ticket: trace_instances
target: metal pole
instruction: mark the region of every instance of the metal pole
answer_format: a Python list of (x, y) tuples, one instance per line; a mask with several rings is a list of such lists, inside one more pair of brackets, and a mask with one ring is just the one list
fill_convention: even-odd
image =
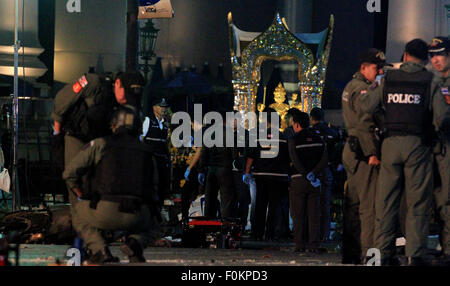
[(19, 107), (18, 96), (18, 69), (19, 55), (20, 43), (18, 35), (19, 17), (19, 0), (15, 0), (15, 28), (14, 32), (15, 36), (14, 45), (14, 86), (13, 109), (13, 141), (13, 157), (12, 180), (12, 185), (13, 189), (12, 196), (13, 200), (12, 203), (12, 207), (14, 211), (18, 210), (20, 207), (19, 182), (18, 177), (18, 112)]

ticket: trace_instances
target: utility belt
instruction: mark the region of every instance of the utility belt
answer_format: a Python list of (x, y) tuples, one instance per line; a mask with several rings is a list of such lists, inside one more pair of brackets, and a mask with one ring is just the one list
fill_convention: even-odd
[(348, 145), (349, 144), (350, 149), (354, 154), (355, 152), (355, 158), (360, 161), (364, 161), (368, 162), (368, 159), (364, 154), (361, 147), (358, 137), (353, 136), (349, 136), (347, 140)]
[(90, 202), (90, 208), (95, 209), (96, 209), (99, 201), (107, 201), (117, 203), (119, 203), (119, 210), (120, 212), (133, 214), (139, 211), (144, 203), (142, 199), (138, 197), (133, 196), (121, 195), (99, 195), (94, 197), (93, 197)]

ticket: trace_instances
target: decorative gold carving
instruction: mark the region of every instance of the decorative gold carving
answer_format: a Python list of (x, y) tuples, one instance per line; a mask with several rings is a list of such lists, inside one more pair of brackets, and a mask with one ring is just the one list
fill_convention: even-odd
[[(289, 31), (287, 26), (277, 13), (271, 26), (252, 41), (246, 48), (241, 51), (241, 57), (237, 57), (234, 44), (236, 40), (233, 29), (232, 18), (231, 12), (228, 16), (230, 39), (230, 50), (232, 66), (233, 82), (235, 94), (235, 104), (234, 109), (244, 113), (247, 112), (256, 111), (256, 94), (261, 76), (260, 70), (263, 62), (267, 60), (275, 60), (279, 61), (296, 60), (299, 66), (298, 77), (298, 83), (302, 98), (303, 111), (308, 112), (315, 106), (320, 107), (328, 62), (331, 48), (331, 43), (334, 24), (334, 18), (331, 14), (327, 41), (323, 53), (319, 55), (319, 59), (315, 59), (310, 49), (302, 41)], [(261, 106), (265, 106), (265, 101)]]

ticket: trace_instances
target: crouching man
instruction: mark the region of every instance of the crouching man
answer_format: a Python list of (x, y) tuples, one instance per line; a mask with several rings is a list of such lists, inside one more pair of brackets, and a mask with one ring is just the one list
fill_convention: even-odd
[[(128, 235), (126, 242), (121, 248), (122, 252), (129, 257), (131, 263), (144, 262), (143, 249), (152, 241), (157, 224), (155, 219), (158, 212), (155, 202), (157, 201), (156, 192), (157, 175), (154, 158), (149, 147), (139, 141), (138, 137), (141, 132), (140, 128), (141, 124), (138, 116), (133, 107), (129, 106), (122, 106), (115, 112), (111, 122), (111, 128), (114, 135), (96, 139), (87, 144), (65, 169), (63, 176), (72, 192), (78, 197), (79, 202), (76, 206), (80, 222), (79, 232), (88, 251), (86, 256), (89, 263), (99, 264), (109, 262), (118, 262), (119, 260), (111, 254), (101, 232), (105, 230), (119, 230), (126, 231)], [(82, 178), (86, 173), (88, 178), (87, 182), (82, 183)]]

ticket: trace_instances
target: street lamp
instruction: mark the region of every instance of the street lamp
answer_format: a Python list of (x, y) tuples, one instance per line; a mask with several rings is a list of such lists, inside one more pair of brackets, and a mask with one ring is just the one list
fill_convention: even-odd
[(144, 26), (139, 29), (139, 42), (140, 40), (139, 49), (139, 56), (144, 62), (143, 64), (139, 64), (139, 69), (143, 71), (145, 79), (148, 79), (148, 74), (153, 66), (149, 63), (155, 55), (154, 51), (156, 44), (157, 35), (159, 30), (155, 28), (153, 23), (151, 20), (147, 20)]

